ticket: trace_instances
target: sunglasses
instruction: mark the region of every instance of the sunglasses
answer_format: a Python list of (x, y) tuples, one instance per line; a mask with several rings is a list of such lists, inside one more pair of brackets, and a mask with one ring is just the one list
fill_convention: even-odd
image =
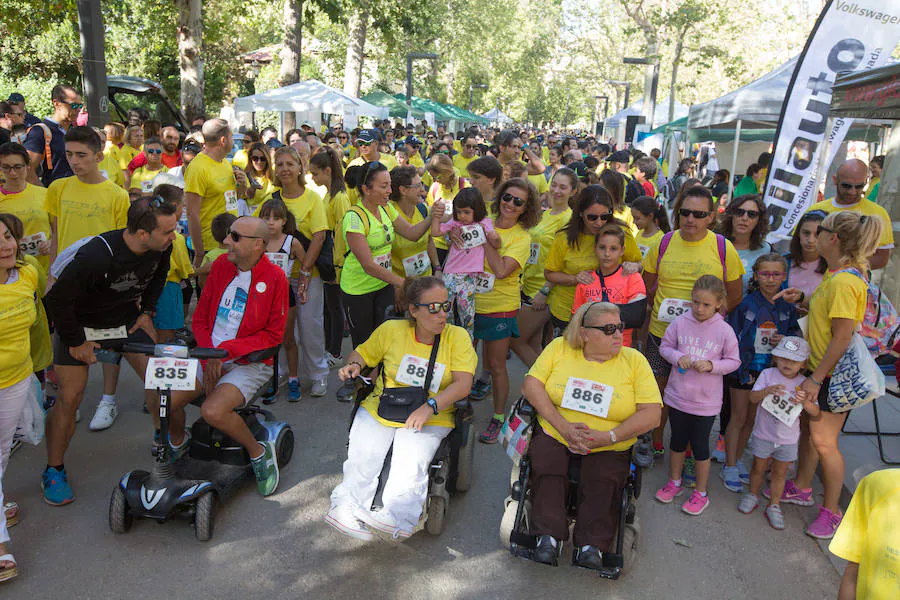
[(357, 146), (363, 147), (367, 147), (373, 143), (375, 142), (373, 141), (369, 141), (357, 140), (356, 142)]
[(616, 332), (621, 333), (625, 330), (625, 324), (622, 322), (620, 322), (616, 324), (609, 324), (601, 326), (594, 326), (582, 325), (582, 327), (588, 329), (592, 329), (602, 331), (605, 335), (610, 336), (614, 335)]
[(253, 162), (264, 162), (266, 161), (266, 157), (264, 156), (252, 156), (250, 160)]
[(444, 302), (420, 303), (414, 303), (413, 305), (417, 307), (426, 307), (430, 314), (436, 314), (442, 311), (445, 313), (449, 313), (451, 309), (452, 305), (449, 300)]
[(83, 108), (84, 104), (82, 103), (77, 103), (73, 102), (67, 104), (74, 110), (79, 110)]
[(451, 153), (447, 150), (440, 150), (436, 152), (439, 154), (448, 155)]
[(477, 145), (470, 144), (466, 144), (464, 147), (467, 149), (476, 149), (477, 147)]
[(161, 155), (162, 153), (162, 149), (145, 149), (145, 153), (149, 155)]
[(834, 233), (834, 231), (833, 230), (823, 226), (824, 225), (818, 225), (817, 228), (816, 232), (816, 236), (820, 235), (823, 231), (830, 233)]
[(758, 218), (761, 213), (755, 210), (749, 210), (737, 208), (732, 211), (735, 216), (740, 217), (746, 216), (752, 219)]
[(513, 203), (515, 207), (520, 207), (524, 206), (526, 201), (524, 199), (514, 196), (509, 193), (504, 193), (501, 197), (501, 201), (509, 203), (509, 202)]
[(229, 230), (228, 234), (235, 243), (239, 243), (243, 238), (256, 239), (263, 239), (258, 236), (254, 236), (238, 233), (240, 232)]
[(590, 222), (594, 222), (598, 220), (598, 219), (604, 222), (608, 222), (613, 217), (612, 213), (607, 213), (602, 215), (592, 214), (584, 214), (585, 219)]
[(766, 279), (782, 279), (786, 276), (784, 272), (779, 272), (761, 271), (756, 274), (757, 278)]
[(840, 187), (845, 190), (860, 190), (864, 189), (867, 184), (866, 183), (860, 184), (853, 184), (841, 182)]
[(696, 219), (703, 219), (708, 217), (711, 213), (710, 211), (692, 210), (682, 208), (678, 210), (680, 217), (686, 218), (692, 216)]

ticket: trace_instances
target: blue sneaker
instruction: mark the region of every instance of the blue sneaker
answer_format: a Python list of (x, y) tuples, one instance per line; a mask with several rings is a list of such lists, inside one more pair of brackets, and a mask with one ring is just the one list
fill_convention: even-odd
[(750, 476), (749, 472), (741, 460), (737, 460), (737, 466), (739, 474), (739, 478), (742, 483), (748, 485), (750, 484)]
[(298, 380), (289, 380), (288, 385), (288, 393), (287, 398), (289, 402), (296, 402), (300, 401), (301, 397), (301, 392), (299, 382)]
[(692, 457), (685, 458), (682, 474), (683, 486), (690, 488), (694, 488), (696, 484), (695, 459)]
[(739, 471), (737, 466), (730, 467), (728, 466), (723, 466), (719, 473), (720, 478), (723, 479), (724, 487), (730, 491), (737, 493), (741, 493), (743, 490), (742, 482), (739, 476)]
[(72, 489), (67, 481), (67, 475), (64, 469), (61, 471), (47, 467), (42, 474), (42, 482), (43, 498), (46, 503), (55, 506), (60, 506), (68, 504), (74, 501), (74, 495)]
[(473, 400), (480, 401), (484, 399), (492, 389), (492, 385), (491, 381), (485, 382), (481, 380), (476, 380), (473, 385), (470, 392), (470, 398)]

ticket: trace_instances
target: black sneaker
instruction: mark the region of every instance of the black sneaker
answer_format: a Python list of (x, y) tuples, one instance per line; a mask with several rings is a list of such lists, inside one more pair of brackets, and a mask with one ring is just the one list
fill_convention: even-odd
[(354, 380), (349, 379), (340, 386), (336, 392), (336, 398), (338, 402), (349, 403), (354, 401), (356, 393), (356, 384)]
[(636, 466), (646, 469), (652, 467), (654, 462), (652, 443), (648, 436), (640, 436), (637, 442), (634, 446), (633, 455), (633, 461)]
[(573, 554), (573, 565), (598, 571), (604, 573), (610, 573), (612, 569), (603, 565), (603, 553), (595, 546), (587, 545), (576, 548)]
[(536, 562), (553, 566), (558, 566), (558, 560), (562, 547), (562, 543), (549, 535), (540, 535), (537, 540), (537, 544), (532, 559)]

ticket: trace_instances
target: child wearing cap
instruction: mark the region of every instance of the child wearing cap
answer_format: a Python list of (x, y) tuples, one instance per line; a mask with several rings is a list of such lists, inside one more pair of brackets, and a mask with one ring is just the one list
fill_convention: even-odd
[(769, 459), (772, 459), (770, 487), (764, 494), (770, 499), (765, 514), (771, 526), (778, 530), (784, 529), (784, 519), (779, 504), (785, 485), (787, 469), (797, 459), (800, 434), (799, 414), (805, 409), (813, 419), (821, 413), (816, 399), (798, 388), (805, 378), (803, 374), (810, 351), (808, 343), (802, 337), (784, 336), (772, 352), (775, 367), (762, 370), (749, 395), (751, 404), (759, 404), (750, 445), (754, 460), (750, 476), (749, 490), (741, 499), (737, 510), (745, 514), (751, 513), (759, 504), (758, 494), (762, 484)]

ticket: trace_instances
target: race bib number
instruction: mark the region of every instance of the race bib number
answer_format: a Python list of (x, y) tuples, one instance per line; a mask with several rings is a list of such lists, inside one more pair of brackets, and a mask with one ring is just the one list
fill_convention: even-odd
[[(395, 377), (395, 381), (414, 387), (424, 387), (425, 379), (429, 361), (427, 359), (409, 354), (405, 354), (402, 360)], [(446, 368), (445, 364), (436, 361), (429, 390), (433, 394), (437, 394), (440, 388), (440, 384)]]
[(477, 273), (475, 276), (475, 293), (486, 293), (491, 291), (494, 287), (495, 276), (491, 273)]
[(756, 332), (754, 348), (756, 354), (771, 354), (776, 345), (772, 341), (772, 336), (777, 335), (777, 328), (759, 328)]
[(406, 276), (411, 277), (423, 275), (428, 269), (430, 262), (426, 250), (402, 260), (402, 262)]
[(225, 206), (227, 212), (237, 212), (239, 207), (237, 195), (235, 190), (227, 190), (224, 192)]
[(761, 407), (777, 419), (789, 427), (793, 425), (802, 411), (802, 405), (793, 403), (788, 396), (786, 397), (769, 394), (762, 400)]
[(658, 314), (658, 320), (662, 322), (669, 323), (673, 321), (679, 316), (691, 310), (691, 301), (672, 298), (666, 298), (661, 303)]
[(462, 249), (470, 249), (482, 245), (486, 242), (486, 238), (483, 229), (480, 224), (475, 223), (470, 225), (465, 225), (460, 228), (460, 232), (463, 242)]
[(195, 389), (198, 366), (198, 361), (194, 359), (159, 357), (151, 357), (148, 362), (145, 379), (145, 389), (151, 390), (160, 389), (166, 389), (188, 391)]
[(568, 409), (603, 418), (607, 418), (611, 402), (614, 388), (595, 381), (569, 377), (563, 396), (561, 406)]
[(639, 243), (638, 247), (641, 253), (641, 257), (645, 257), (650, 248), (649, 249), (649, 246), (640, 245)]
[(530, 253), (528, 258), (525, 264), (530, 264), (534, 265), (538, 263), (540, 252), (540, 244), (533, 241), (530, 245)]
[(45, 232), (39, 232), (28, 236), (24, 236), (20, 239), (19, 246), (23, 253), (34, 256), (39, 254), (38, 245), (42, 242), (48, 241)]
[(151, 193), (153, 190), (153, 181), (151, 180), (147, 180), (145, 181), (141, 181), (141, 192), (144, 193)]
[(289, 269), (289, 255), (282, 252), (267, 252), (266, 255), (270, 262), (283, 270), (288, 277), (290, 276)]
[(114, 328), (100, 329), (89, 328), (85, 327), (84, 330), (86, 341), (101, 341), (115, 339), (126, 339), (128, 336), (127, 328), (124, 326)]
[(391, 254), (387, 253), (374, 257), (374, 262), (378, 265), (390, 271), (392, 267)]

